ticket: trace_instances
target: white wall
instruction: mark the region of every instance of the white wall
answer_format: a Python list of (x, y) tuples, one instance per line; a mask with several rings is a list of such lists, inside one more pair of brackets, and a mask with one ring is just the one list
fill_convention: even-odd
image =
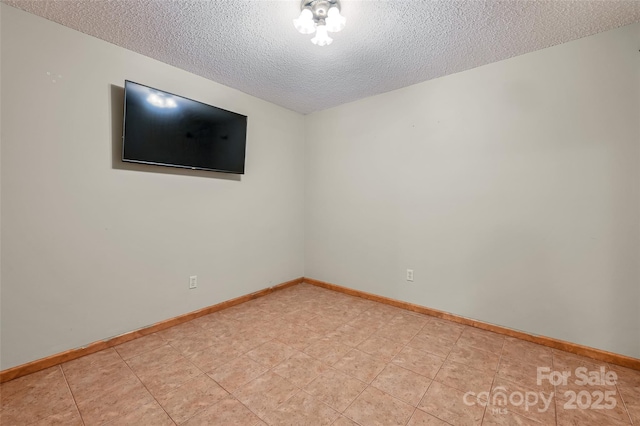
[[(1, 224), (2, 244), (1, 369), (6, 368), (138, 328), (303, 275), (303, 116), (245, 94), (10, 7), (1, 4), (2, 92)], [(247, 115), (248, 127), (246, 174), (239, 180), (221, 174), (122, 164), (118, 158), (122, 120), (122, 88), (125, 78)], [(199, 288), (188, 291), (188, 276), (198, 275)]]
[[(306, 117), (305, 276), (414, 303), (497, 324), (634, 356), (640, 358), (640, 104), (640, 23), (313, 114)], [(415, 283), (407, 284), (404, 278), (407, 267), (415, 270)]]

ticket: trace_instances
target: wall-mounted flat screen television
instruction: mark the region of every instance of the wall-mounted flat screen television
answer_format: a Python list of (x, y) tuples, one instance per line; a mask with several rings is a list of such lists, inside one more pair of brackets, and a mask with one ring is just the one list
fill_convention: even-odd
[(247, 117), (242, 115), (146, 86), (130, 81), (125, 81), (125, 106), (123, 132), (123, 161), (156, 165), (231, 173), (244, 174), (247, 124)]

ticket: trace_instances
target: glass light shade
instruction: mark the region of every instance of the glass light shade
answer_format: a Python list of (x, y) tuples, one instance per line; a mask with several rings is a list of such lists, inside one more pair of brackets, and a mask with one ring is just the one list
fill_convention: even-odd
[(301, 11), (299, 18), (293, 20), (294, 26), (300, 33), (305, 34), (311, 34), (316, 31), (315, 24), (313, 18), (313, 14), (311, 10), (306, 8)]
[(317, 25), (316, 32), (316, 36), (310, 40), (312, 43), (319, 46), (325, 46), (330, 45), (333, 41), (333, 39), (329, 37), (326, 25)]
[(334, 6), (329, 9), (328, 14), (326, 21), (327, 30), (333, 32), (337, 32), (342, 30), (345, 26), (346, 22), (346, 18), (340, 14), (338, 7)]

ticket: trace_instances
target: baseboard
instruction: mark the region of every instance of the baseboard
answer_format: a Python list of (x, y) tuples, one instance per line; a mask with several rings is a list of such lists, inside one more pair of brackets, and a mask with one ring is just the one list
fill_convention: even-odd
[(640, 359), (635, 358), (553, 338), (529, 334), (525, 332), (456, 315), (442, 311), (365, 292), (305, 277), (304, 282), (309, 284), (350, 295), (382, 303), (404, 309), (466, 325), (535, 343), (560, 350), (633, 369), (640, 370)]
[(109, 348), (183, 323), (257, 298), (262, 297), (275, 291), (296, 285), (304, 281), (302, 277), (246, 295), (169, 319), (154, 324), (148, 327), (130, 332), (104, 340), (94, 342), (84, 347), (69, 350), (8, 369), (0, 371), (0, 384), (5, 382), (26, 375)]

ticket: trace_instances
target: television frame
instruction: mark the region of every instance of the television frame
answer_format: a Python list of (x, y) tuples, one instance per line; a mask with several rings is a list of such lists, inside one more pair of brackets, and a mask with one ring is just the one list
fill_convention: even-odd
[[(245, 174), (246, 164), (246, 152), (248, 125), (248, 116), (215, 106), (183, 96), (178, 95), (130, 80), (125, 80), (123, 105), (124, 104), (123, 116), (122, 139), (122, 156), (121, 160), (124, 162), (176, 168), (191, 170), (197, 170), (233, 174), (241, 175)], [(127, 100), (127, 83), (131, 83), (140, 86), (168, 95), (203, 105), (207, 107), (230, 113), (244, 118), (245, 122), (245, 137), (243, 149), (243, 162), (241, 171), (220, 169), (210, 168), (195, 166), (177, 164), (163, 163), (149, 161), (130, 159), (125, 159), (125, 139), (127, 111), (126, 112)]]

